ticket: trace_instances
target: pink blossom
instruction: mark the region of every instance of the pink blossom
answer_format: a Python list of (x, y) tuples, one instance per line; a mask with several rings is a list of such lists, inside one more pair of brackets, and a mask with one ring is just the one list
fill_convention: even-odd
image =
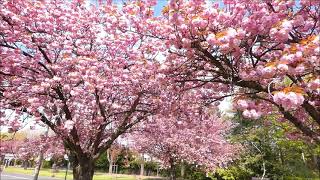
[(293, 72), (291, 73), (297, 74), (301, 74), (305, 72), (305, 68), (304, 65), (301, 64), (299, 65), (291, 71)]
[(73, 127), (75, 123), (73, 121), (69, 120), (67, 120), (64, 124), (64, 128), (68, 130), (71, 130)]
[[(208, 110), (203, 116), (204, 118), (199, 121), (192, 119), (188, 120), (187, 116), (180, 116), (179, 120), (171, 121), (170, 119), (159, 116), (155, 118), (158, 120), (151, 124), (147, 124), (142, 128), (146, 131), (141, 130), (130, 136), (133, 141), (132, 147), (142, 153), (146, 153), (161, 160), (162, 164), (165, 166), (169, 166), (174, 157), (174, 163), (181, 160), (192, 163), (196, 163), (209, 169), (213, 169), (220, 165), (229, 161), (236, 156), (239, 146), (229, 144), (223, 137), (223, 133), (230, 127), (228, 123), (215, 118), (215, 115), (207, 114)], [(186, 106), (190, 108), (190, 104)], [(176, 118), (174, 116), (170, 118)]]
[(304, 98), (303, 95), (298, 93), (292, 92), (284, 93), (286, 92), (278, 92), (274, 94), (273, 99), (276, 103), (283, 106), (285, 110), (288, 110), (295, 109), (300, 106), (304, 102)]
[(258, 73), (254, 70), (247, 70), (249, 71), (242, 70), (240, 73), (240, 77), (245, 80), (255, 80), (259, 79)]
[(209, 34), (206, 40), (207, 40), (207, 42), (211, 45), (215, 45), (216, 43), (215, 35), (212, 33), (213, 34)]
[(282, 28), (287, 32), (291, 31), (292, 27), (292, 22), (287, 20), (284, 20), (281, 25)]
[(203, 28), (205, 28), (207, 24), (207, 21), (201, 18), (202, 17), (198, 17), (192, 20), (192, 24), (196, 27)]
[(307, 88), (310, 88), (312, 90), (317, 90), (319, 93), (320, 89), (320, 78), (317, 78), (309, 82), (307, 86), (309, 87)]
[(277, 68), (280, 72), (284, 73), (288, 71), (289, 68), (287, 64), (281, 63), (280, 62), (277, 66)]
[(246, 109), (250, 106), (249, 105), (246, 100), (238, 100), (237, 103), (236, 102), (238, 108), (242, 110)]
[(273, 67), (266, 67), (262, 69), (261, 74), (264, 78), (270, 78), (274, 76), (275, 74), (275, 68)]
[(259, 119), (261, 117), (261, 113), (254, 109), (249, 110), (247, 109), (245, 110), (244, 110), (242, 114), (243, 114), (244, 117), (254, 119)]
[(190, 48), (191, 46), (191, 40), (186, 38), (184, 38), (180, 41), (182, 41), (182, 44), (184, 48)]

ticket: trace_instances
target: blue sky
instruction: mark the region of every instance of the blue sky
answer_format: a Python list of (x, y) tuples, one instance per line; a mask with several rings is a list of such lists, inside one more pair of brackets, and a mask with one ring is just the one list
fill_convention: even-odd
[[(154, 10), (155, 16), (160, 16), (161, 14), (161, 12), (164, 6), (166, 6), (168, 4), (168, 0), (157, 0), (157, 3), (155, 7), (154, 6)], [(219, 2), (219, 5), (222, 9), (224, 5), (222, 0), (209, 0), (207, 1), (215, 2)], [(127, 0), (111, 0), (115, 3), (122, 3), (126, 1), (129, 1)], [(88, 1), (92, 4), (96, 4), (97, 2), (97, 0), (90, 0)]]
[(158, 0), (157, 4), (154, 9), (155, 16), (157, 16), (161, 15), (161, 10), (162, 10), (164, 6), (166, 6), (168, 1), (166, 0)]
[[(157, 4), (154, 8), (155, 14), (155, 16), (160, 16), (161, 14), (161, 12), (164, 6), (166, 6), (168, 2), (168, 0), (157, 0)], [(112, 0), (114, 4), (115, 3), (118, 3), (116, 4), (120, 3), (120, 4), (126, 1), (129, 1), (127, 0)], [(99, 0), (89, 0), (90, 5), (91, 4), (95, 4), (96, 5), (98, 1)]]

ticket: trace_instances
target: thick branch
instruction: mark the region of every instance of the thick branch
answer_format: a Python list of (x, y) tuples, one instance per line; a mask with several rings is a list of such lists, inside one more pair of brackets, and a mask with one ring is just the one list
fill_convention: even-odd
[[(105, 145), (99, 148), (100, 147), (96, 147), (96, 149), (94, 149), (94, 153), (97, 159), (100, 155), (100, 154), (108, 149), (116, 138), (122, 134), (129, 128), (133, 126), (128, 126), (129, 121), (133, 113), (135, 112), (140, 100), (142, 93), (139, 93), (137, 97), (131, 106), (130, 110), (127, 112), (125, 117), (115, 133), (112, 134), (110, 138), (105, 144)], [(101, 141), (101, 139), (98, 143), (98, 146)]]
[(303, 102), (302, 106), (315, 121), (320, 125), (320, 114), (316, 109), (315, 107), (311, 105), (308, 101), (304, 101), (304, 104)]
[(280, 112), (284, 115), (284, 117), (290, 121), (292, 123), (300, 130), (306, 135), (313, 139), (316, 143), (320, 144), (320, 138), (319, 134), (311, 130), (309, 127), (305, 126), (301, 120), (299, 120), (290, 113), (286, 111), (285, 111), (283, 107), (279, 107)]
[(39, 46), (38, 47), (39, 51), (41, 52), (44, 58), (47, 62), (51, 64), (52, 63), (50, 59), (44, 50)]
[[(100, 125), (99, 124), (98, 131), (98, 132), (95, 138), (96, 138), (92, 146), (93, 150), (93, 151), (97, 151), (96, 150), (98, 147), (100, 143), (102, 138), (103, 132), (108, 123), (107, 120), (106, 111), (102, 104), (101, 104), (100, 100), (100, 96), (98, 94), (98, 89), (95, 89), (95, 96), (96, 104), (97, 104), (100, 111), (100, 113), (104, 120), (104, 123)], [(89, 145), (90, 147), (90, 144)]]
[(279, 109), (281, 113), (284, 117), (285, 118), (295, 125), (295, 127), (299, 129), (305, 135), (309, 137), (315, 141), (316, 143), (320, 143), (320, 136), (319, 132), (316, 132), (311, 129), (307, 126), (305, 126), (303, 122), (295, 117), (289, 112), (287, 111), (281, 106), (277, 104), (271, 100), (261, 97), (257, 95), (253, 95), (253, 97), (264, 100), (265, 101), (269, 102), (274, 105)]

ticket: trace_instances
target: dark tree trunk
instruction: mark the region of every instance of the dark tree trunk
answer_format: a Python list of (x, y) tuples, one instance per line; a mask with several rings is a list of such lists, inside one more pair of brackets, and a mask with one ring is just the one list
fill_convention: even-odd
[(320, 175), (320, 156), (313, 154), (313, 156), (314, 164), (317, 169)]
[(24, 170), (26, 170), (28, 167), (28, 160), (24, 160), (23, 163)]
[(216, 172), (214, 175), (214, 177), (218, 180), (223, 180), (223, 178)]
[(73, 160), (73, 179), (76, 180), (91, 180), (93, 179), (94, 171), (94, 160), (93, 162), (92, 158), (82, 157), (78, 157), (78, 158)]
[(174, 161), (171, 157), (170, 162), (170, 180), (176, 180), (176, 173), (175, 170), (176, 172)]

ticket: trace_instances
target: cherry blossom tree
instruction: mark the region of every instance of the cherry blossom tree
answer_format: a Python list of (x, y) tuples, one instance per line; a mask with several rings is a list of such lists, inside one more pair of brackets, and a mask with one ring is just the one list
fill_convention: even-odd
[(1, 139), (0, 154), (0, 156), (3, 156), (8, 153), (11, 154), (21, 142), (21, 140), (5, 140)]
[[(101, 4), (97, 6), (88, 6), (81, 1), (48, 0), (44, 1), (22, 0), (15, 1), (9, 0), (0, 0), (0, 66), (1, 96), (0, 101), (1, 109), (10, 109), (15, 111), (16, 118), (6, 119), (3, 111), (1, 111), (1, 124), (10, 126), (15, 131), (21, 127), (20, 117), (23, 112), (29, 114), (31, 120), (49, 127), (63, 144), (69, 154), (69, 158), (72, 162), (74, 179), (79, 180), (91, 180), (94, 172), (94, 163), (102, 153), (108, 149), (118, 136), (156, 112), (162, 100), (159, 97), (161, 93), (160, 87), (164, 76), (157, 71), (159, 63), (155, 62), (156, 53), (164, 46), (153, 47), (149, 44), (156, 45), (158, 42), (142, 35), (130, 31), (132, 14), (133, 9), (129, 7), (119, 8), (111, 3)], [(144, 7), (139, 10), (140, 14), (137, 18), (143, 19), (153, 15), (149, 7), (154, 4), (144, 3)]]
[(9, 162), (7, 162), (5, 158), (6, 154), (14, 154), (14, 150), (15, 151), (17, 146), (21, 143), (21, 140), (4, 139), (1, 139), (0, 142), (1, 140), (0, 147), (0, 160), (1, 166), (4, 162), (5, 166), (7, 166)]
[(22, 159), (30, 160), (31, 159), (35, 159), (38, 157), (40, 152), (42, 152), (44, 156), (45, 157), (60, 156), (60, 157), (64, 155), (65, 151), (64, 150), (63, 144), (55, 137), (47, 137), (41, 136), (41, 137), (29, 139), (22, 140), (18, 141), (12, 140), (9, 142), (15, 142), (15, 147), (14, 145), (11, 152), (16, 155), (17, 158)]
[[(208, 103), (218, 102), (227, 97), (233, 97), (234, 108), (242, 112), (243, 116), (250, 119), (258, 119), (262, 116), (273, 114), (278, 115), (279, 119), (284, 119), (292, 123), (297, 129), (314, 142), (320, 143), (320, 60), (320, 40), (319, 29), (320, 5), (319, 1), (309, 0), (296, 1), (292, 0), (285, 1), (257, 0), (223, 0), (223, 6), (210, 1), (198, 0), (185, 1), (181, 0), (172, 0), (163, 10), (163, 19), (160, 20), (167, 32), (157, 36), (166, 42), (168, 53), (164, 65), (168, 66), (168, 71), (174, 79), (178, 86), (190, 89), (205, 86), (211, 86), (213, 94), (206, 97)], [(148, 32), (156, 37), (156, 33)]]
[[(63, 145), (56, 137), (49, 137), (42, 136), (38, 137), (33, 137), (31, 140), (30, 138), (20, 139), (12, 138), (4, 140), (1, 141), (0, 151), (0, 155), (8, 153), (9, 154), (13, 154), (15, 159), (19, 159), (23, 161), (24, 165), (26, 165), (26, 161), (39, 159), (39, 155), (40, 153), (42, 157), (41, 160), (42, 162), (43, 158), (50, 157), (62, 157), (65, 153)], [(36, 160), (37, 165), (39, 163), (41, 167), (41, 162), (37, 161)]]
[(109, 164), (109, 168), (108, 173), (111, 174), (113, 173), (113, 166), (116, 161), (117, 158), (121, 152), (121, 146), (119, 144), (115, 143), (107, 150), (107, 157)]
[(202, 166), (207, 169), (213, 169), (219, 166), (227, 165), (227, 162), (232, 160), (238, 150), (226, 141), (223, 137), (223, 133), (225, 130), (226, 125), (224, 122), (217, 120), (210, 119), (203, 121), (196, 121), (187, 125), (179, 124), (182, 122), (178, 120), (178, 124), (172, 124), (167, 122), (174, 122), (172, 121), (162, 121), (162, 123), (155, 124), (146, 130), (142, 131), (142, 133), (134, 136), (134, 146), (142, 153), (146, 153), (160, 160), (163, 164), (165, 166), (170, 168), (170, 173), (171, 179), (175, 179), (175, 170), (177, 163), (184, 162), (194, 163)]
[[(224, 6), (203, 0), (172, 0), (163, 10), (163, 15), (157, 18), (153, 14), (154, 1), (134, 1), (125, 3), (121, 8), (110, 2), (94, 6), (87, 5), (81, 0), (68, 1), (58, 0), (0, 0), (0, 106), (1, 124), (7, 125), (17, 131), (22, 125), (19, 118), (23, 112), (30, 115), (33, 121), (47, 125), (63, 143), (73, 163), (74, 180), (92, 180), (94, 163), (100, 155), (108, 149), (118, 136), (126, 132), (138, 123), (158, 113), (170, 113), (164, 110), (168, 104), (173, 103), (171, 94), (178, 94), (184, 91), (192, 91), (194, 96), (200, 97), (206, 106), (230, 96), (234, 97), (234, 107), (243, 112), (243, 116), (254, 119), (273, 113), (289, 121), (305, 135), (315, 142), (320, 142), (319, 130), (320, 126), (319, 93), (320, 80), (319, 71), (319, 2), (312, 0), (289, 1), (235, 0), (224, 1)], [(6, 119), (3, 109), (15, 110), (16, 118)], [(189, 108), (190, 112), (197, 118), (196, 108)], [(167, 120), (176, 121), (175, 115)]]
[(170, 110), (165, 110), (169, 113), (164, 113), (154, 116), (147, 121), (143, 123), (134, 131), (130, 137), (132, 140), (132, 146), (141, 153), (146, 153), (160, 160), (164, 166), (170, 167), (171, 179), (175, 179), (175, 166), (182, 161), (196, 164), (202, 166), (208, 170), (213, 170), (217, 167), (224, 166), (233, 159), (236, 158), (241, 146), (237, 144), (233, 144), (228, 141), (226, 136), (232, 126), (231, 122), (220, 117), (216, 107), (203, 104), (203, 101), (197, 99), (202, 98), (197, 91), (186, 91), (182, 94), (179, 94), (177, 98), (173, 98), (174, 102), (169, 106)]

